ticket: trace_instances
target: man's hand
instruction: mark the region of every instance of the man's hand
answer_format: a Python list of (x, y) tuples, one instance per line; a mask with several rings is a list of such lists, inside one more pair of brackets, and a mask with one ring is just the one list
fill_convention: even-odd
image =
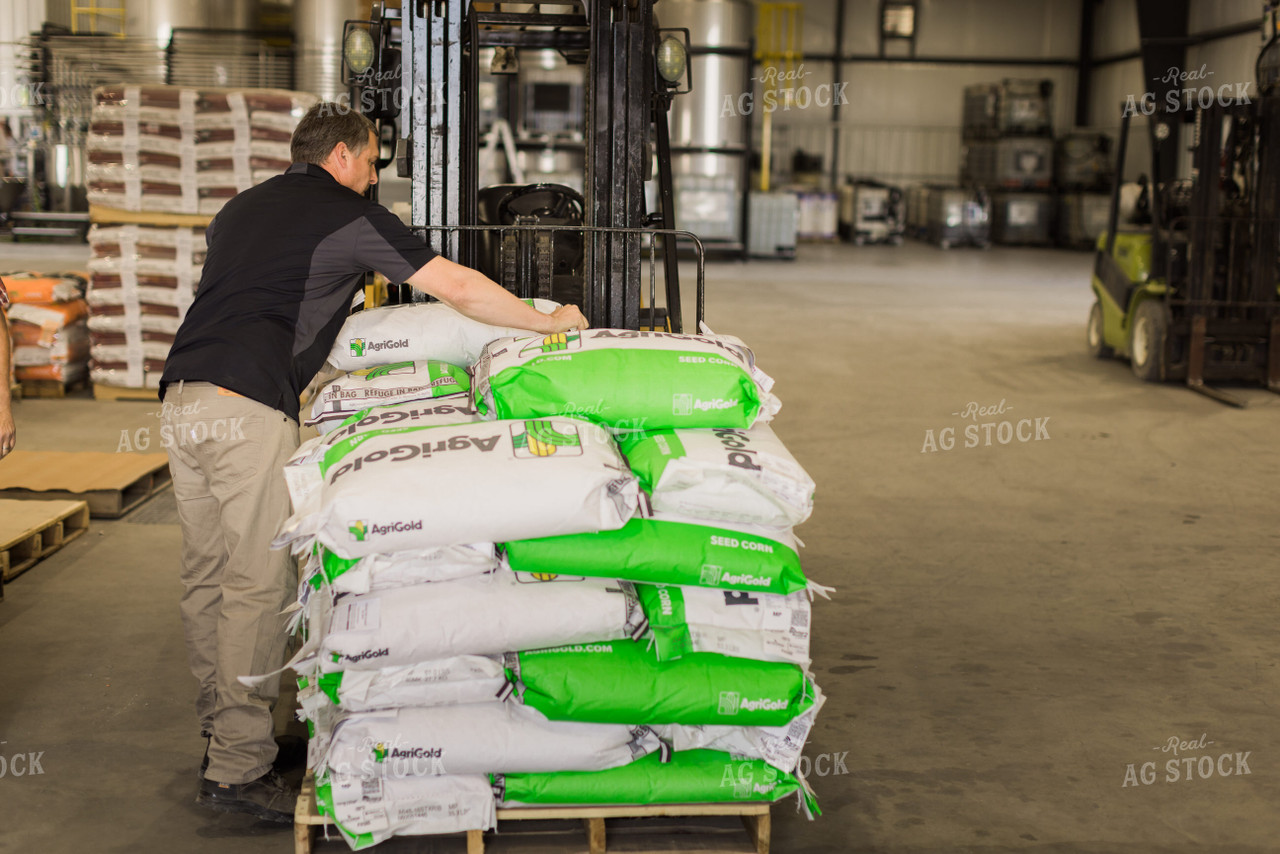
[(408, 278), (408, 284), (433, 296), (470, 318), (485, 323), (548, 334), (587, 329), (589, 324), (575, 305), (562, 306), (548, 315), (527, 304), (480, 272), (437, 256)]
[(551, 323), (550, 327), (541, 331), (545, 333), (552, 334), (574, 330), (584, 330), (588, 328), (589, 324), (576, 305), (562, 305), (551, 312), (548, 316)]
[[(7, 402), (0, 402), (0, 458), (6, 456), (16, 446), (16, 429), (12, 414)], [(3, 379), (7, 383), (7, 376)]]

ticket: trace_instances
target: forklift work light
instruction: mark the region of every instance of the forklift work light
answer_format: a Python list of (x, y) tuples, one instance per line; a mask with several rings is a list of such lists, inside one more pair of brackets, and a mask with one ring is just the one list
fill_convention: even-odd
[(369, 70), (373, 62), (374, 54), (374, 44), (373, 39), (369, 31), (362, 27), (352, 27), (348, 31), (344, 40), (343, 56), (349, 70), (356, 76), (362, 75)]
[(682, 41), (673, 36), (666, 36), (660, 43), (657, 50), (657, 69), (660, 76), (670, 87), (678, 84), (685, 73), (687, 61), (687, 53), (686, 48)]

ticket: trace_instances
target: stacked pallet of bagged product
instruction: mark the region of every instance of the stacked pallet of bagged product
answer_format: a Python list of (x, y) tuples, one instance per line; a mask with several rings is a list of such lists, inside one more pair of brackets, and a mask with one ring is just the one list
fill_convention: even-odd
[[(557, 410), (510, 414), (479, 386), (468, 395), (453, 394), (476, 378), (488, 381), (495, 356), (510, 349), (562, 356), (580, 340), (578, 335), (519, 337), (465, 320), (437, 305), (363, 311), (346, 323), (329, 361), (347, 373), (317, 394), (311, 416), (327, 432), (303, 447), (287, 471), (296, 512), (280, 539), (311, 555), (309, 579), (301, 587), (309, 639), (295, 663), (304, 675), (303, 713), (310, 723), (318, 801), (356, 848), (396, 835), (489, 828), (500, 803), (620, 801), (771, 800), (802, 788), (790, 772), (821, 697), (805, 670), (807, 644), (793, 638), (785, 655), (751, 660), (663, 645), (653, 648), (645, 615), (682, 590), (634, 583), (615, 555), (606, 560), (617, 572), (518, 571), (500, 564), (495, 542), (534, 544), (623, 531), (637, 520), (638, 484), (599, 410), (544, 401)], [(800, 598), (807, 632), (806, 584), (796, 565), (784, 575)], [(624, 365), (611, 378), (625, 387), (630, 374)], [(709, 357), (686, 350), (687, 365)], [(703, 412), (697, 393), (686, 409)], [(745, 372), (735, 381), (759, 388)]]
[(549, 417), (578, 411), (611, 428), (643, 489), (637, 513), (618, 530), (504, 542), (505, 566), (540, 577), (614, 577), (634, 583), (650, 627), (642, 642), (622, 641), (555, 650), (525, 650), (507, 658), (520, 700), (556, 720), (601, 723), (623, 720), (653, 726), (674, 751), (674, 759), (591, 774), (494, 774), (502, 805), (658, 803), (772, 800), (799, 791), (807, 807), (815, 806), (794, 772), (823, 697), (809, 673), (810, 592), (824, 589), (804, 578), (792, 529), (811, 512), (814, 484), (767, 425), (778, 408), (770, 379), (755, 366), (753, 353), (738, 339), (708, 333), (696, 336), (598, 329), (577, 333), (493, 342), (474, 370), (477, 406), (495, 417)]
[(214, 215), (232, 196), (284, 170), (289, 164), (289, 142), (293, 128), (316, 99), (304, 93), (270, 90), (203, 90), (174, 86), (136, 86), (114, 85), (96, 89), (87, 146), (90, 203), (122, 211)]
[(128, 225), (94, 225), (89, 232), (91, 276), (88, 293), (92, 382), (103, 385), (156, 388), (176, 332), (194, 296), (200, 277), (205, 251), (204, 229), (187, 227), (155, 227)]
[(84, 380), (88, 372), (89, 337), (86, 321), (88, 310), (84, 298), (86, 279), (83, 273), (46, 273), (24, 272), (1, 273), (12, 302), (8, 315), (13, 342), (12, 361), (15, 379), (21, 382), (52, 381), (69, 385)]
[[(496, 806), (487, 773), (609, 769), (657, 750), (663, 745), (650, 727), (559, 723), (513, 701), (502, 657), (507, 651), (639, 636), (646, 624), (633, 586), (608, 579), (556, 584), (520, 577), (500, 566), (495, 543), (501, 539), (617, 528), (635, 511), (638, 487), (606, 429), (571, 418), (482, 421), (472, 404), (468, 368), (488, 341), (520, 330), (483, 326), (439, 304), (360, 312), (343, 330), (331, 362), (346, 373), (319, 389), (310, 418), (325, 433), (304, 445), (286, 471), (296, 512), (280, 538), (309, 557), (301, 593), (307, 640), (294, 665), (302, 677), (301, 706), (311, 732), (310, 764), (317, 776), (317, 802), (357, 849), (395, 836), (492, 828)], [(541, 453), (563, 442), (565, 453)]]

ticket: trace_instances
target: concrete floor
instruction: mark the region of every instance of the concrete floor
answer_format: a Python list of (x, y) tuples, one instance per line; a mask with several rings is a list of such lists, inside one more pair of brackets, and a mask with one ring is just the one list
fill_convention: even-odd
[[(807, 748), (824, 817), (808, 824), (786, 804), (775, 808), (775, 852), (940, 852), (944, 851), (1243, 852), (1280, 850), (1280, 750), (1277, 606), (1280, 398), (1250, 389), (1251, 409), (1235, 411), (1179, 387), (1140, 384), (1123, 362), (1093, 361), (1083, 351), (1090, 255), (1042, 250), (941, 251), (914, 243), (900, 248), (803, 247), (798, 263), (716, 264), (709, 269), (709, 323), (752, 344), (786, 405), (774, 426), (818, 482), (817, 509), (801, 531), (808, 574), (839, 591), (815, 610), (814, 670), (830, 699)], [(43, 776), (0, 779), (0, 852), (290, 851), (290, 831), (201, 811), (192, 804), (199, 752), (176, 610), (179, 534), (164, 496), (126, 520), (105, 523), (8, 586), (0, 614), (0, 755), (43, 751)], [(155, 404), (24, 400), (17, 409), (21, 448), (116, 450), (122, 431), (157, 425)], [(963, 448), (968, 403), (1006, 409), (976, 422), (1046, 418), (1040, 440)], [(46, 248), (4, 246), (0, 266), (67, 265)], [(951, 427), (961, 436), (952, 451), (922, 452), (928, 431)], [(457, 842), (402, 841), (386, 846), (395, 851), (458, 851)], [(582, 851), (582, 834), (567, 848), (545, 840), (536, 850)], [(1197, 742), (1172, 755), (1170, 739)], [(535, 850), (499, 843), (492, 850)]]

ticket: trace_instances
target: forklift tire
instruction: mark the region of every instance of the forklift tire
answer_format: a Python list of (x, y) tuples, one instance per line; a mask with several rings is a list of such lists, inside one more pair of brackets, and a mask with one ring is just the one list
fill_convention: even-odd
[(1147, 300), (1140, 304), (1136, 312), (1130, 337), (1130, 353), (1132, 370), (1138, 379), (1148, 382), (1160, 381), (1163, 376), (1163, 360), (1164, 346), (1167, 330), (1167, 322), (1162, 304), (1154, 300)]
[(1094, 358), (1101, 359), (1111, 358), (1114, 354), (1113, 348), (1106, 346), (1103, 334), (1103, 313), (1099, 302), (1095, 300), (1090, 310), (1087, 329), (1087, 347), (1089, 352)]

